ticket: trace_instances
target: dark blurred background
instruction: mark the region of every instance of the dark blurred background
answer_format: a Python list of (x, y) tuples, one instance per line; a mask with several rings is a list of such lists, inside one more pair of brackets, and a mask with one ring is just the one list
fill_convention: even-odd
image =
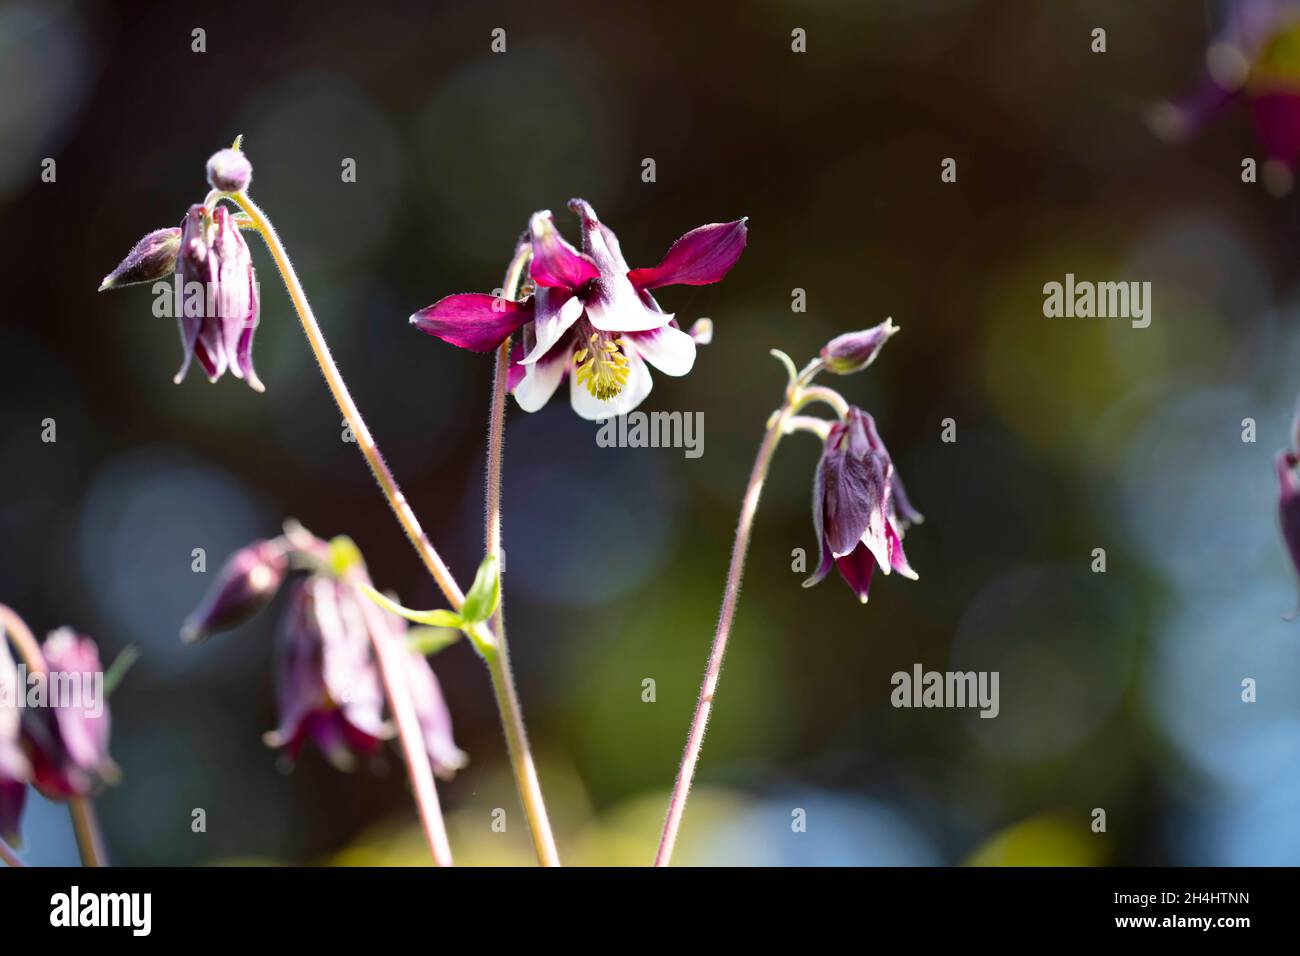
[[(97, 801), (117, 863), (424, 863), (426, 856), (395, 750), (382, 773), (337, 774), (310, 748), (290, 774), (259, 738), (275, 721), (270, 659), (279, 607), (200, 649), (181, 646), (176, 630), (228, 553), (294, 516), (321, 535), (353, 535), (378, 581), (415, 607), (441, 604), (342, 427), (263, 246), (252, 240), (264, 298), (255, 355), (265, 395), (235, 380), (170, 382), (182, 358), (173, 320), (154, 318), (148, 286), (102, 296), (95, 287), (138, 238), (203, 199), (205, 158), (242, 132), (258, 200), (281, 231), (352, 391), (429, 534), (466, 584), (481, 554), (483, 461), (492, 361), (413, 332), (406, 316), (449, 292), (493, 290), (530, 212), (550, 207), (576, 243), (570, 196), (590, 199), (635, 265), (653, 265), (675, 237), (701, 223), (750, 216), (750, 248), (724, 283), (659, 296), (684, 324), (708, 315), (717, 331), (686, 379), (659, 376), (644, 409), (705, 412), (704, 457), (669, 449), (602, 449), (560, 395), (534, 416), (510, 407), (505, 456), (506, 595), (516, 671), (562, 853), (567, 863), (649, 863), (712, 637), (741, 492), (763, 428), (785, 382), (769, 347), (806, 361), (830, 336), (893, 317), (903, 329), (868, 373), (831, 383), (874, 414), (926, 523), (906, 538), (918, 582), (878, 576), (865, 608), (835, 576), (805, 591), (791, 552), (816, 549), (808, 509), (817, 442), (802, 434), (781, 445), (760, 512), (738, 619), (678, 858), (693, 863), (1295, 864), (1300, 861), (1300, 692), (1293, 578), (1275, 527), (1272, 453), (1284, 444), (1300, 377), (1297, 202), (1240, 181), (1241, 158), (1259, 155), (1244, 111), (1232, 110), (1188, 145), (1168, 146), (1146, 128), (1147, 106), (1195, 86), (1220, 12), (1186, 0), (1134, 4), (1011, 0), (824, 0), (814, 3), (464, 4), (13, 3), (0, 7), (0, 322), (0, 595), (42, 632), (65, 622), (96, 637), (108, 657), (134, 642), (144, 655), (113, 698), (113, 751), (125, 777)], [(485, 671), (467, 645), (434, 658), (471, 765), (441, 790), (459, 863), (532, 862)], [(890, 707), (890, 674), (913, 667), (1001, 671), (1001, 715)], [(1065, 276), (1153, 282), (1153, 323), (1043, 318), (1041, 286)], [(38, 798), (26, 816), (26, 855), (37, 864), (76, 859), (66, 813)], [(943, 158), (957, 159), (958, 183), (939, 181)], [(1258, 702), (1241, 703), (1244, 677), (1259, 681)], [(507, 53), (489, 52), (495, 27), (506, 29)], [(1089, 50), (1096, 26), (1107, 29), (1107, 53)], [(807, 30), (807, 53), (791, 52), (793, 28)], [(1093, 807), (1107, 810), (1107, 832), (1091, 832)], [(807, 811), (807, 833), (791, 832), (792, 809)], [(791, 312), (792, 289), (806, 290), (807, 313)], [(1107, 573), (1092, 573), (1093, 548), (1106, 549)], [(56, 182), (40, 182), (43, 158), (57, 161)], [(206, 810), (207, 833), (191, 832), (193, 809)], [(496, 807), (507, 809), (507, 833), (489, 827)], [(1258, 442), (1241, 441), (1245, 417), (1257, 421)], [(356, 183), (341, 182), (343, 159), (356, 160)], [(210, 573), (190, 571), (200, 546)]]

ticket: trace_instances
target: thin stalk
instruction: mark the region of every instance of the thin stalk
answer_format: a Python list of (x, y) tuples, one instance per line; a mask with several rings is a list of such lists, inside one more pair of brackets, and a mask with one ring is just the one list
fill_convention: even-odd
[[(493, 619), (494, 647), (484, 646), (484, 658), (489, 670), (518, 790), (539, 862), (542, 866), (558, 866), (560, 862), (531, 752), (510, 662), (504, 618), (504, 583), (502, 597)], [(504, 578), (504, 563), (501, 545), (501, 493), (505, 414), (512, 342), (509, 336), (497, 349), (489, 420), (485, 520), (485, 547), (488, 554), (498, 556)], [(502, 292), (507, 299), (517, 299), (531, 255), (531, 246), (526, 237), (519, 244), (507, 272)]]
[(84, 866), (89, 867), (101, 867), (107, 865), (107, 857), (93, 804), (89, 797), (75, 796), (69, 799), (68, 804), (80, 855)]
[(449, 866), (453, 864), (452, 853), (441, 811), (435, 780), (423, 739), (418, 717), (405, 675), (403, 658), (394, 656), (398, 653), (406, 653), (403, 642), (395, 636), (379, 607), (369, 600), (359, 601), (379, 666), (380, 676), (392, 710), (422, 824), (436, 866)]
[(783, 352), (772, 350), (772, 354), (787, 370), (789, 381), (782, 405), (769, 417), (743, 499), (719, 619), (682, 759), (674, 786), (655, 861), (657, 867), (667, 866), (671, 859), (705, 735), (737, 605), (749, 543), (761, 493), (777, 446), (783, 435), (795, 431), (809, 431), (822, 437), (827, 423), (794, 413), (807, 404), (816, 400), (831, 405), (842, 419), (847, 410), (847, 403), (833, 390), (810, 384), (825, 364), (817, 357), (798, 372), (792, 360)]
[(458, 610), (463, 605), (464, 595), (440, 556), (427, 537), (383, 457), (350, 394), (330, 351), (287, 253), (271, 222), (246, 193), (227, 194), (249, 217), (254, 227), (262, 236), (282, 278), (330, 392), (348, 423), (357, 445), (403, 530), (451, 606)]
[[(283, 280), (310, 346), (332, 395), (349, 426), (356, 442), (400, 525), (452, 607), (459, 610), (465, 597), (447, 567), (428, 539), (380, 452), (353, 399), (334, 360), (286, 251), (271, 222), (246, 193), (227, 194), (247, 215), (253, 226), (262, 237)], [(416, 723), (400, 717), (411, 704), (403, 682), (388, 674), (385, 681), (421, 817), (435, 862), (441, 865), (450, 863), (450, 853), (427, 754)], [(375, 646), (381, 665), (389, 659), (378, 641)]]
[(783, 405), (770, 419), (755, 460), (744, 496), (718, 623), (709, 656), (705, 674), (670, 801), (667, 816), (655, 860), (655, 867), (667, 866), (671, 860), (706, 730), (738, 601), (750, 537), (762, 490), (775, 451), (785, 431), (786, 420), (797, 397), (798, 388), (792, 386)]

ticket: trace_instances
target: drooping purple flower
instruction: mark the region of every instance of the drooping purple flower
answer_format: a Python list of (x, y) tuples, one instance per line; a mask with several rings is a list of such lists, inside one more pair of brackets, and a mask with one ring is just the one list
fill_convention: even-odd
[(476, 351), (490, 351), (522, 327), (522, 341), (513, 349), (509, 385), (520, 407), (529, 412), (542, 408), (567, 375), (572, 406), (583, 419), (600, 420), (626, 413), (641, 404), (653, 385), (646, 363), (671, 376), (686, 375), (694, 364), (696, 342), (705, 343), (712, 327), (702, 323), (689, 334), (681, 330), (672, 314), (663, 313), (650, 290), (669, 285), (702, 285), (720, 281), (738, 260), (748, 239), (745, 219), (702, 226), (679, 238), (656, 267), (630, 270), (614, 233), (600, 222), (590, 204), (575, 198), (568, 205), (581, 219), (582, 249), (576, 249), (559, 234), (550, 211), (535, 212), (530, 221), (532, 295), (517, 303), (479, 294), (451, 295), (411, 316), (412, 325), (451, 344)]
[(831, 427), (814, 478), (813, 521), (820, 548), (819, 566), (804, 584), (805, 588), (821, 581), (834, 563), (849, 586), (866, 604), (872, 573), (878, 565), (886, 575), (893, 570), (910, 579), (917, 579), (903, 552), (902, 539), (907, 527), (924, 519), (911, 505), (871, 415), (851, 406), (845, 418)]
[(183, 381), (192, 359), (196, 357), (213, 383), (228, 370), (257, 391), (265, 391), (251, 364), (252, 343), (259, 316), (258, 288), (248, 246), (225, 206), (210, 209), (198, 203), (190, 208), (183, 221), (177, 269), (181, 282), (182, 304), (179, 325), (185, 359), (174, 381)]
[(26, 689), (20, 682), (18, 669), (9, 650), (8, 641), (0, 629), (0, 838), (12, 844), (19, 843), (21, 813), (25, 803), (27, 784), (31, 777), (31, 766), (23, 751), (21, 740), (22, 715)]
[(111, 723), (100, 657), (94, 641), (68, 628), (61, 628), (50, 633), (41, 647), (47, 667), (47, 701), (44, 707), (27, 708), (24, 725), (33, 771), (32, 784), (46, 797), (56, 799), (89, 794), (101, 781), (113, 781), (119, 773), (108, 752)]
[(276, 668), (279, 721), (277, 729), (265, 735), (267, 745), (285, 748), (291, 759), (296, 759), (304, 740), (310, 737), (328, 760), (341, 770), (353, 769), (357, 754), (373, 754), (393, 732), (383, 716), (384, 692), (372, 653), (366, 621), (358, 602), (365, 599), (352, 586), (323, 575), (314, 575), (294, 584), (278, 638)]
[(1239, 98), (1245, 99), (1265, 160), (1263, 172), (1265, 185), (1277, 195), (1290, 191), (1300, 153), (1300, 2), (1296, 0), (1228, 0), (1223, 4), (1224, 26), (1206, 52), (1206, 70), (1198, 86), (1186, 99), (1173, 104), (1163, 103), (1151, 112), (1151, 125), (1157, 134), (1172, 141), (1181, 141), (1198, 131), (1226, 106)]
[(283, 582), (288, 570), (288, 559), (284, 540), (259, 540), (232, 555), (220, 571), (214, 584), (198, 608), (186, 619), (181, 632), (182, 640), (188, 643), (200, 642), (215, 633), (231, 629), (245, 622), (270, 602)]

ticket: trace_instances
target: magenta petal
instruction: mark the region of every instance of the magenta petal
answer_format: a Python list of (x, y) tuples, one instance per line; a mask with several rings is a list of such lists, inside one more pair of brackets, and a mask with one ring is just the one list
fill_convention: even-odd
[(904, 553), (901, 540), (892, 525), (887, 525), (887, 535), (890, 563), (893, 570), (908, 578), (915, 580), (918, 576), (911, 567)]
[(590, 257), (580, 252), (565, 240), (556, 229), (551, 212), (540, 212), (533, 215), (530, 224), (532, 239), (532, 261), (529, 274), (537, 285), (575, 290), (599, 275), (599, 269)]
[(875, 558), (864, 544), (859, 544), (852, 552), (837, 559), (836, 563), (842, 577), (863, 603), (867, 602), (870, 583), (876, 563)]
[(872, 518), (879, 510), (884, 497), (884, 483), (877, 470), (861, 459), (842, 454), (826, 455), (821, 466), (825, 490), (824, 519), (828, 544), (835, 555), (845, 555), (853, 551), (872, 525)]
[(522, 361), (525, 354), (522, 342), (517, 341), (512, 344), (507, 383), (508, 390), (513, 391), (523, 379), (527, 370)]
[(470, 293), (448, 296), (429, 307), (413, 314), (409, 321), (420, 330), (459, 347), (480, 352), (492, 351), (533, 316), (532, 299), (519, 303), (485, 294)]
[(673, 284), (694, 285), (709, 284), (721, 280), (740, 258), (747, 241), (746, 219), (725, 223), (709, 224), (690, 231), (675, 242), (657, 267), (632, 270), (627, 276), (637, 289), (652, 288)]

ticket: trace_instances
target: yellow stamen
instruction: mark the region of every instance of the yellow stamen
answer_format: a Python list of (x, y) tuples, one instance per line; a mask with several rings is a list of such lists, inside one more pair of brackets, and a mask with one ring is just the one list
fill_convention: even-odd
[(593, 332), (589, 338), (589, 345), (578, 350), (575, 354), (575, 373), (577, 380), (585, 386), (591, 395), (602, 401), (610, 400), (620, 393), (626, 384), (630, 375), (630, 366), (624, 350), (624, 341), (620, 338), (607, 339), (597, 332)]

